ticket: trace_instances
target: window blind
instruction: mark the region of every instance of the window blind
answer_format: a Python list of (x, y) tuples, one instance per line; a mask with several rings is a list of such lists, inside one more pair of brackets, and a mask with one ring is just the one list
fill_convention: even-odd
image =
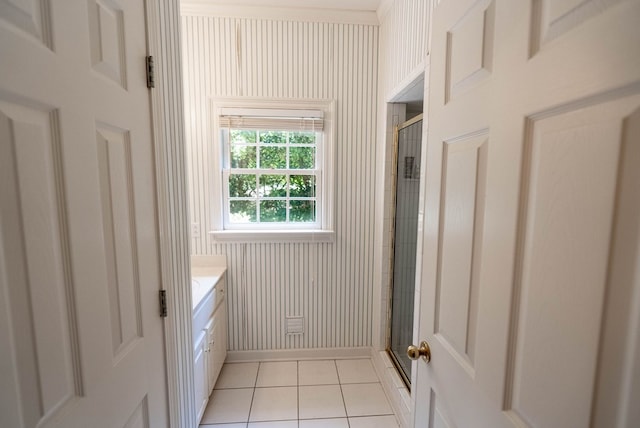
[(324, 126), (323, 112), (314, 110), (287, 110), (265, 109), (243, 109), (223, 108), (220, 113), (219, 120), (219, 128), (262, 130), (299, 131), (306, 131), (319, 132), (323, 130)]

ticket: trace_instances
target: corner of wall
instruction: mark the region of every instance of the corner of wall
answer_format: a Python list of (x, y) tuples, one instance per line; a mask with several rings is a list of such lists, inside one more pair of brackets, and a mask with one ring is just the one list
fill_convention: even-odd
[(389, 12), (392, 8), (394, 1), (395, 0), (381, 0), (380, 4), (376, 11), (377, 17), (378, 17), (378, 21), (381, 23), (386, 19), (389, 13)]

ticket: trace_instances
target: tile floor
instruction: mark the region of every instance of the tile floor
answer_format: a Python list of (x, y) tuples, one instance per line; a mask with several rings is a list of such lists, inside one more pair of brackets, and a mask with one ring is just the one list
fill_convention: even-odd
[(202, 419), (200, 428), (397, 428), (398, 424), (369, 358), (349, 360), (328, 360), (250, 363), (226, 363), (223, 368)]

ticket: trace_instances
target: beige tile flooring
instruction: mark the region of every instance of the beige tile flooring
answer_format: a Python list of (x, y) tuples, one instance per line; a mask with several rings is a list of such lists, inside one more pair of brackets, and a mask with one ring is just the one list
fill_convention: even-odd
[(398, 424), (369, 358), (348, 360), (294, 361), (250, 363), (226, 363), (223, 368), (202, 419), (200, 428), (397, 428)]

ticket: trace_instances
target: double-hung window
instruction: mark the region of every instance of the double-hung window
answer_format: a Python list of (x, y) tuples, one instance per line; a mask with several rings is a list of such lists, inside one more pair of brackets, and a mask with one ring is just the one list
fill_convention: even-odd
[(331, 172), (331, 136), (325, 120), (325, 109), (300, 108), (266, 108), (232, 107), (218, 107), (217, 125), (222, 157), (220, 203), (221, 219), (218, 233), (213, 233), (218, 239), (233, 236), (255, 237), (265, 236), (285, 238), (294, 236), (294, 240), (316, 239), (323, 234), (331, 233), (331, 193), (332, 180), (326, 175)]

